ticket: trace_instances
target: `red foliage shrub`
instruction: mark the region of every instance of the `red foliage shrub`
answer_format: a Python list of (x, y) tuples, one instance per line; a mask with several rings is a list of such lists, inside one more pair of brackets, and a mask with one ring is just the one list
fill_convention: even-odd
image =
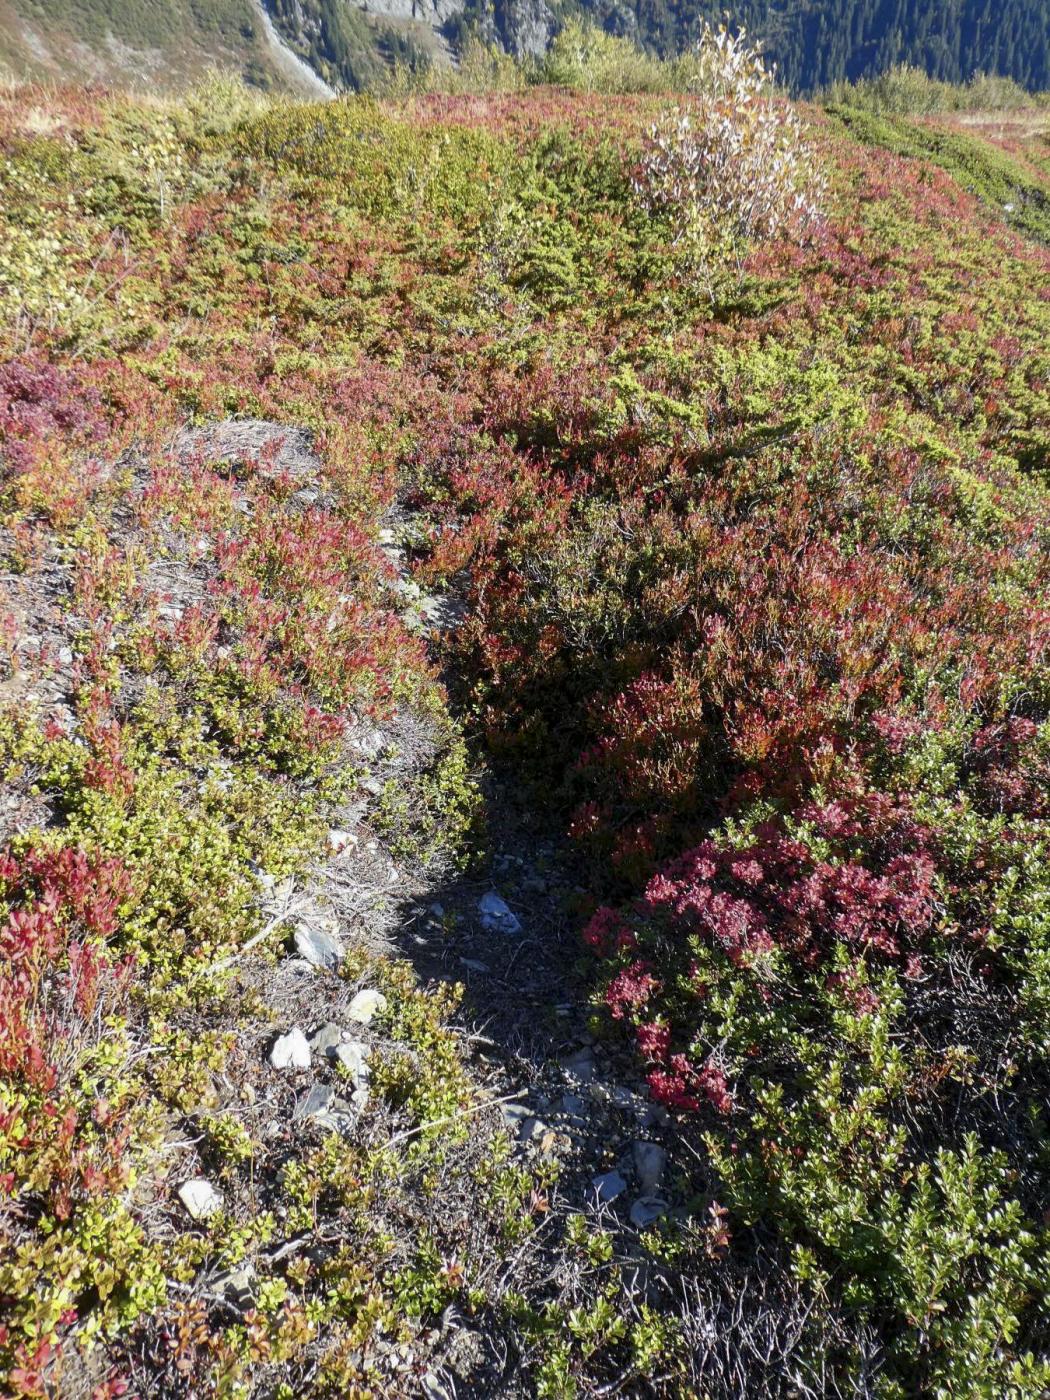
[(130, 882), (117, 861), (91, 860), (81, 850), (32, 848), (18, 857), (9, 852), (0, 857), (0, 873), (7, 912), (0, 934), (0, 1070), (18, 1107), (2, 1116), (5, 1156), (34, 1164), (23, 1174), (9, 1173), (2, 1184), (6, 1192), (27, 1187), (41, 1194), (59, 1220), (68, 1217), (76, 1197), (114, 1190), (127, 1170), (120, 1117), (99, 1099), (86, 1119), (74, 1085), (83, 1052), (96, 1042), (102, 1017), (117, 1015), (125, 1004), (133, 968), (130, 959), (114, 959), (105, 943), (116, 931), (120, 904), (130, 894)]
[[(810, 966), (821, 962), (836, 945), (898, 961), (921, 947), (936, 915), (935, 864), (930, 833), (912, 819), (906, 804), (876, 793), (861, 798), (818, 806), (806, 803), (798, 810), (795, 821), (811, 835), (807, 840), (788, 833), (780, 821), (763, 822), (740, 849), (722, 847), (709, 840), (671, 863), (649, 882), (639, 908), (644, 917), (669, 914), (677, 927), (696, 933), (738, 965), (756, 965), (775, 946)], [(836, 861), (816, 857), (811, 846), (821, 840), (845, 855)]]
[(23, 470), (33, 462), (35, 446), (52, 438), (73, 438), (85, 443), (99, 440), (104, 434), (106, 424), (97, 387), (74, 370), (57, 365), (40, 353), (30, 353), (0, 364), (0, 446), (6, 466), (12, 470)]
[(1018, 814), (1033, 818), (1050, 817), (1050, 740), (1042, 737), (1039, 726), (1032, 720), (1016, 716), (981, 728), (974, 737), (969, 758), (973, 787), (983, 810)]

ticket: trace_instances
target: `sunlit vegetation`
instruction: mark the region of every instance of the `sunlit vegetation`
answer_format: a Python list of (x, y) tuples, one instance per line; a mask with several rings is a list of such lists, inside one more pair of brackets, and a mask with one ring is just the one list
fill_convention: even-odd
[[(570, 87), (527, 88), (481, 53), (506, 90), (268, 105), (223, 82), (171, 103), (16, 87), (0, 104), (0, 444), (3, 569), (1, 763), (9, 806), (0, 872), (0, 1364), (5, 1394), (41, 1397), (85, 1373), (89, 1394), (384, 1395), (383, 1349), (424, 1345), (449, 1307), (474, 1330), (497, 1329), (536, 1394), (586, 1397), (656, 1376), (666, 1395), (737, 1395), (722, 1350), (700, 1346), (705, 1317), (731, 1354), (754, 1302), (776, 1337), (749, 1394), (1033, 1397), (1050, 1388), (1050, 796), (1047, 570), (1050, 335), (1047, 146), (1036, 119), (996, 132), (873, 110), (848, 95), (795, 113), (819, 194), (803, 221), (733, 227), (731, 255), (700, 276), (673, 198), (646, 199), (643, 162), (668, 101), (649, 85), (583, 76)], [(402, 963), (369, 966), (402, 1050), (374, 1079), (399, 1131), (363, 1146), (304, 1137), (282, 1156), (241, 1129), (220, 1096), (250, 1004), (235, 959), (264, 930), (259, 878), (301, 874), (321, 852), (329, 813), (357, 779), (346, 746), (356, 726), (410, 706), (428, 715), (437, 752), (411, 795), (426, 858), (469, 859), (477, 802), (466, 751), (500, 764), (575, 844), (588, 880), (577, 925), (591, 956), (597, 1033), (627, 1040), (682, 1140), (687, 1209), (644, 1234), (637, 1249), (689, 1283), (623, 1316), (608, 1237), (573, 1223), (559, 1246), (592, 1290), (567, 1309), (546, 1278), (507, 1282), (519, 1243), (544, 1215), (546, 1189), (495, 1142), (461, 1161), (471, 1084), (454, 1030), (455, 991), (420, 989)], [(312, 432), (322, 475), (305, 484), (266, 458), (218, 464), (172, 447), (178, 429), (235, 417), (270, 419)], [(436, 662), (401, 620), (380, 533), (390, 511), (412, 514), (411, 566), (421, 584), (465, 589), (468, 614)], [(169, 1144), (192, 1133), (230, 1193), (269, 1174), (252, 1210), (189, 1228), (171, 1202)], [(270, 1259), (245, 1316), (193, 1291), (201, 1274)]]

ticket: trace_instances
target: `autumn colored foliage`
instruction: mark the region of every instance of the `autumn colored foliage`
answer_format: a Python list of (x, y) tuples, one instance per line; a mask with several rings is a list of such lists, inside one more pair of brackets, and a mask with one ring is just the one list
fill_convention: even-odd
[[(287, 1365), (297, 1394), (368, 1394), (373, 1339), (411, 1304), (432, 1328), (448, 1305), (448, 1262), (397, 1271), (383, 1261), (283, 1273), (248, 1322), (210, 1321), (175, 1296), (214, 1255), (159, 1228), (164, 1125), (206, 1102), (233, 1043), (215, 965), (259, 933), (258, 874), (299, 871), (316, 855), (354, 729), (413, 704), (441, 723), (442, 750), (420, 782), (427, 840), (465, 829), (461, 724), (476, 754), (503, 767), (574, 845), (584, 892), (576, 905), (602, 1035), (626, 1038), (687, 1150), (689, 1211), (647, 1234), (728, 1330), (748, 1308), (748, 1279), (774, 1280), (780, 1352), (749, 1374), (756, 1394), (1041, 1395), (1050, 1383), (1050, 1237), (1046, 1225), (1050, 987), (1050, 715), (1047, 462), (1050, 449), (1050, 253), (1015, 212), (949, 174), (929, 125), (914, 124), (922, 155), (866, 143), (858, 114), (799, 109), (822, 194), (804, 229), (734, 230), (732, 275), (699, 282), (671, 208), (638, 192), (661, 97), (540, 90), (416, 97), (406, 104), (136, 103), (97, 92), (3, 93), (0, 252), (17, 274), (0, 294), (4, 709), (0, 737), (10, 816), (0, 868), (0, 1186), (6, 1247), (0, 1266), (0, 1356), (11, 1395), (44, 1395), (78, 1346), (104, 1348), (96, 1394), (119, 1394), (132, 1354), (180, 1394), (197, 1367), (209, 1394), (282, 1394), (272, 1368)], [(495, 1273), (478, 1268), (456, 1298), (473, 1317), (499, 1315), (536, 1345), (539, 1393), (580, 1396), (659, 1372), (669, 1394), (724, 1394), (670, 1300), (598, 1338), (487, 1289)], [(380, 531), (401, 520), (416, 581), (460, 592), (466, 619), (441, 645), (450, 694), (404, 618)], [(216, 462), (192, 432), (231, 418), (307, 429), (324, 469), (309, 481), (279, 444)], [(322, 1191), (362, 1200), (379, 1159), (336, 1166), (318, 1154), (287, 1169), (280, 1208), (306, 1232)], [(946, 151), (983, 149), (999, 177), (1046, 186), (1045, 150), (1022, 122), (993, 142), (967, 130)], [(433, 1054), (438, 1034), (406, 993), (405, 1029)]]

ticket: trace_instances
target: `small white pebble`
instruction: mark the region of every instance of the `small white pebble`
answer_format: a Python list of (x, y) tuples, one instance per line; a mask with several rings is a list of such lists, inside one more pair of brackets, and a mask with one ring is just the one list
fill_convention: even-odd
[(208, 1180), (203, 1178), (196, 1178), (188, 1181), (178, 1188), (178, 1195), (188, 1213), (195, 1220), (205, 1219), (221, 1211), (223, 1204), (223, 1197)]

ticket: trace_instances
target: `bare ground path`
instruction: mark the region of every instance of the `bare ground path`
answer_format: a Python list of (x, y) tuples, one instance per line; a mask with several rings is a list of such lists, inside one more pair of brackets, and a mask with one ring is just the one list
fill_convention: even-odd
[[(383, 1016), (368, 957), (404, 959), (424, 985), (465, 988), (454, 1031), (472, 1089), (462, 1115), (471, 1128), (434, 1192), (394, 1186), (376, 1202), (398, 1250), (412, 1250), (397, 1234), (412, 1219), (429, 1229), (466, 1221), (473, 1269), (491, 1304), (474, 1315), (453, 1307), (412, 1348), (392, 1347), (385, 1361), (391, 1393), (444, 1398), (532, 1395), (533, 1362), (500, 1309), (501, 1300), (517, 1294), (536, 1306), (555, 1303), (560, 1314), (587, 1307), (616, 1269), (627, 1317), (681, 1285), (641, 1247), (640, 1231), (676, 1203), (665, 1112), (650, 1102), (635, 1063), (593, 1035), (573, 904), (577, 894), (572, 857), (537, 810), (521, 799), (512, 773), (489, 770), (481, 776), (487, 851), (465, 871), (429, 866), (399, 851), (398, 832), (381, 819), (382, 797), (425, 763), (432, 742), (425, 717), (404, 710), (380, 727), (361, 719), (351, 730), (350, 749), (361, 780), (341, 807), (331, 809), (327, 856), (303, 880), (276, 882), (260, 871), (266, 922), (257, 943), (236, 953), (231, 1003), (238, 1008), (237, 1046), (219, 1085), (220, 1099), (264, 1149), (240, 1204), (257, 1211), (304, 1142), (334, 1131), (372, 1152), (406, 1139), (404, 1124), (370, 1087), (370, 1067), (405, 1051)], [(295, 479), (303, 508), (317, 502), (321, 476), (308, 434), (262, 421), (233, 421), (182, 434), (175, 452), (232, 464), (248, 458)], [(537, 1223), (509, 1253), (492, 1248), (482, 1208), (469, 1194), (472, 1166), (505, 1135), (512, 1160), (544, 1184), (535, 1202)], [(456, 600), (418, 597), (393, 542), (388, 554), (399, 570), (391, 594), (408, 622), (430, 637), (458, 616)], [(245, 1267), (213, 1270), (198, 1282), (205, 1299), (236, 1316), (250, 1309), (256, 1275), (277, 1257), (271, 1252)], [(208, 1161), (196, 1157), (193, 1118), (181, 1125), (172, 1146), (172, 1191), (208, 1177)], [(317, 1234), (332, 1248), (353, 1248), (334, 1218), (329, 1230), (322, 1217), (312, 1240), (295, 1233), (273, 1247), (285, 1258), (318, 1251)], [(167, 561), (157, 582), (176, 611), (194, 598), (201, 582), (177, 561)], [(609, 1255), (596, 1261), (563, 1249), (571, 1219), (583, 1220), (585, 1233), (609, 1232)], [(607, 1394), (659, 1394), (661, 1389), (613, 1384)], [(154, 1374), (154, 1394), (184, 1394), (176, 1377), (166, 1390)]]

